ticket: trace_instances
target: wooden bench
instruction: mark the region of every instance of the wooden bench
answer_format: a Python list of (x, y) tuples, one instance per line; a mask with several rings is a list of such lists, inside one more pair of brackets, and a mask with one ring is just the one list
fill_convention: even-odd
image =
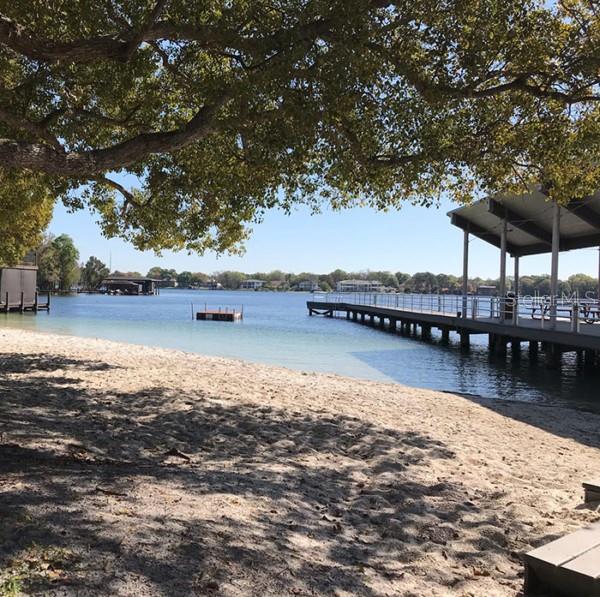
[(584, 502), (587, 503), (591, 502), (600, 501), (600, 480), (595, 481), (587, 481), (583, 482), (584, 494)]
[(524, 558), (525, 568), (525, 594), (530, 595), (554, 595), (580, 597), (600, 597), (600, 522), (590, 526), (545, 545), (526, 554)]

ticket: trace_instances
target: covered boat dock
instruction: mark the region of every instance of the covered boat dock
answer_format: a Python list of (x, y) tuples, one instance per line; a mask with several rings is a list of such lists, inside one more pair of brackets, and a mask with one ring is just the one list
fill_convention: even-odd
[(156, 279), (143, 277), (124, 277), (117, 276), (106, 278), (99, 284), (98, 291), (105, 294), (126, 295), (155, 295), (159, 293), (159, 284), (161, 281)]
[[(342, 293), (315, 296), (307, 305), (310, 314), (334, 315), (343, 312), (348, 319), (371, 324), (378, 322), (380, 327), (403, 333), (414, 332), (419, 326), (423, 339), (429, 338), (432, 327), (442, 330), (442, 340), (447, 341), (450, 332), (459, 333), (462, 348), (468, 348), (471, 334), (488, 334), (490, 351), (495, 355), (505, 355), (509, 343), (515, 355), (520, 354), (522, 342), (528, 342), (530, 352), (536, 356), (541, 346), (549, 366), (559, 366), (562, 352), (576, 351), (589, 365), (598, 365), (600, 352), (600, 310), (599, 293), (589, 296), (558, 296), (558, 270), (560, 253), (569, 250), (600, 247), (600, 193), (562, 205), (550, 200), (538, 186), (521, 195), (499, 195), (481, 200), (448, 212), (452, 223), (463, 231), (462, 296), (382, 294), (366, 293), (353, 295)], [(469, 295), (468, 286), (470, 241), (473, 236), (499, 248), (500, 279), (498, 297), (481, 297)], [(519, 290), (519, 274), (520, 258), (547, 253), (550, 257), (550, 292), (548, 296), (521, 297)], [(512, 293), (507, 292), (507, 257), (513, 258), (514, 273)]]

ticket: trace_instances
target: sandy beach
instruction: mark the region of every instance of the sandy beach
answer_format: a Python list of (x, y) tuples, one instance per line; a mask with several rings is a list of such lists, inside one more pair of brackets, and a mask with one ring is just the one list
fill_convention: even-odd
[(523, 587), (521, 553), (600, 518), (595, 507), (582, 505), (581, 481), (600, 476), (600, 417), (587, 413), (515, 402), (486, 400), (322, 374), (302, 373), (274, 367), (112, 342), (2, 329), (0, 333), (0, 594), (130, 595), (518, 595)]

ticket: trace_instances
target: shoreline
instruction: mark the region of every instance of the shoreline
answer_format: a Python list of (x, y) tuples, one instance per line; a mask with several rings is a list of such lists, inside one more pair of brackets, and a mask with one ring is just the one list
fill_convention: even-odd
[(410, 386), (394, 379), (381, 371), (373, 370), (387, 379), (375, 379), (363, 376), (354, 376), (347, 374), (337, 373), (333, 371), (323, 371), (295, 368), (280, 364), (258, 360), (254, 361), (242, 357), (213, 355), (206, 353), (172, 347), (165, 347), (154, 344), (148, 344), (108, 339), (93, 335), (77, 335), (70, 331), (61, 332), (56, 330), (34, 329), (23, 328), (18, 325), (6, 325), (0, 324), (0, 335), (5, 330), (13, 330), (31, 334), (37, 334), (55, 336), (62, 338), (78, 338), (82, 340), (95, 340), (120, 345), (124, 344), (151, 350), (162, 350), (178, 352), (185, 355), (211, 359), (211, 358), (243, 363), (251, 365), (280, 368), (296, 373), (321, 375), (352, 379), (361, 382), (369, 382), (411, 388), (417, 390), (423, 390), (464, 397), (476, 400), (487, 401), (496, 401), (500, 400), (507, 403), (532, 404), (539, 407), (550, 408), (560, 408), (595, 414), (600, 414), (599, 411), (585, 406), (585, 403), (576, 403), (572, 405), (567, 402), (560, 404), (544, 403), (540, 401), (532, 402), (522, 400), (499, 397), (486, 396), (482, 394), (444, 388), (433, 389), (422, 386)]
[(7, 328), (0, 324), (0, 337), (5, 329), (18, 330), (27, 334), (36, 334), (54, 336), (61, 338), (69, 338), (95, 341), (123, 346), (139, 347), (151, 350), (174, 352), (191, 357), (199, 357), (203, 359), (213, 359), (263, 367), (281, 369), (293, 373), (299, 373), (303, 375), (322, 375), (328, 377), (334, 377), (378, 384), (397, 386), (404, 388), (457, 396), (483, 402), (489, 401), (530, 405), (543, 408), (562, 409), (569, 411), (586, 412), (600, 416), (597, 411), (587, 409), (581, 406), (566, 406), (555, 404), (547, 404), (539, 402), (532, 403), (522, 400), (502, 398), (495, 398), (476, 393), (447, 389), (433, 389), (420, 386), (409, 386), (391, 378), (387, 381), (370, 379), (366, 377), (354, 377), (333, 372), (296, 369), (282, 365), (260, 361), (252, 361), (247, 359), (235, 357), (214, 355), (175, 348), (171, 348), (153, 345), (107, 339), (96, 336), (82, 336), (67, 332), (61, 333), (56, 331), (23, 329), (16, 326)]
[(0, 495), (5, 506), (0, 523), (0, 584), (38, 549), (37, 562), (55, 558), (49, 567), (30, 565), (22, 583), (79, 595), (97, 594), (100, 587), (114, 595), (205, 594), (291, 594), (516, 595), (522, 587), (521, 553), (600, 518), (594, 508), (582, 508), (581, 482), (595, 475), (600, 454), (600, 416), (570, 408), (455, 394), (327, 374), (304, 372), (272, 365), (75, 336), (0, 328)]

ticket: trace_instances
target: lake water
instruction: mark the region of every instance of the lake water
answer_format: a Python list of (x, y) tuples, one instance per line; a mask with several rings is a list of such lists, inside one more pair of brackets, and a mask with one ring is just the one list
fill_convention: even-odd
[[(579, 371), (574, 357), (565, 355), (562, 371), (549, 371), (540, 364), (533, 366), (524, 350), (520, 362), (490, 362), (487, 349), (487, 336), (476, 337), (470, 353), (461, 352), (455, 337), (449, 347), (441, 346), (436, 335), (431, 343), (387, 333), (343, 319), (308, 317), (306, 302), (311, 295), (300, 293), (244, 292), (173, 290), (162, 290), (160, 295), (135, 297), (87, 294), (53, 297), (51, 313), (27, 314), (0, 314), (0, 325), (64, 334), (107, 339), (280, 365), (300, 370), (326, 372), (382, 381), (394, 381), (413, 386), (481, 395), (487, 397), (566, 405), (600, 411), (600, 377)], [(202, 322), (192, 320), (192, 302), (198, 310), (206, 303), (211, 307), (244, 307), (244, 321), (235, 323)]]

